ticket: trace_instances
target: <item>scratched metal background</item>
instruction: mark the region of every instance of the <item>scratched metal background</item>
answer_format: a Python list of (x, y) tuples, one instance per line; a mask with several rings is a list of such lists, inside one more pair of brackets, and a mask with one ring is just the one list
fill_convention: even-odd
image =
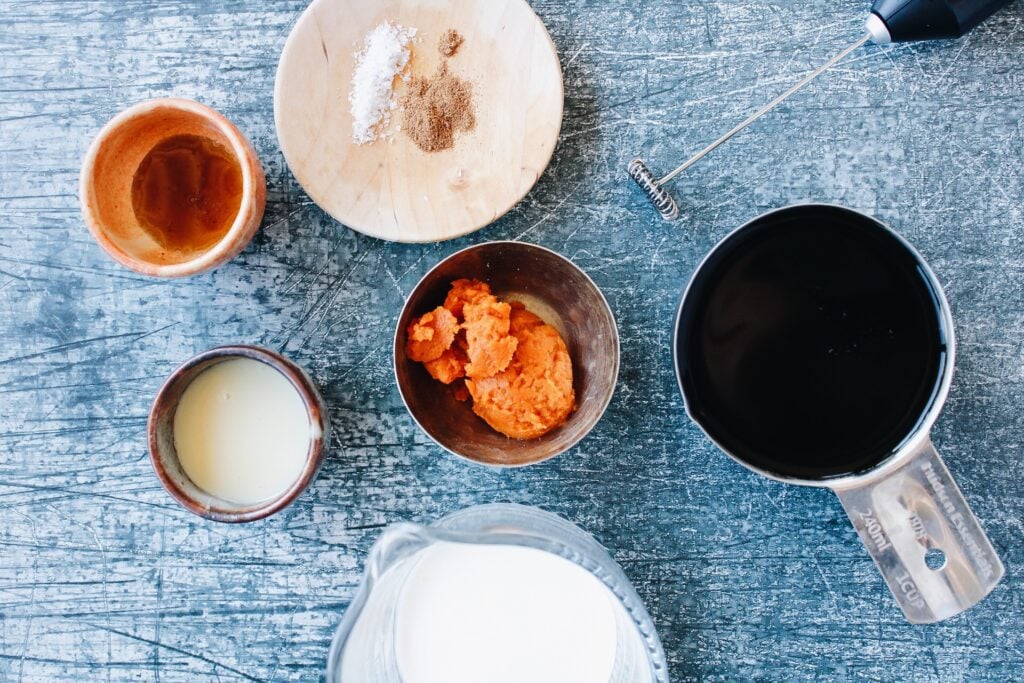
[[(551, 167), (525, 201), (494, 226), (456, 242), (425, 246), (392, 245), (353, 233), (312, 206), (283, 163), (272, 123), (272, 86), (278, 54), (304, 0), (2, 1), (0, 15), (0, 681), (153, 680), (164, 681), (317, 680), (331, 634), (354, 591), (365, 553), (383, 525), (402, 519), (428, 520), (470, 504), (507, 499), (552, 509), (593, 532), (621, 562), (658, 623), (675, 680), (835, 680), (1001, 681), (1024, 677), (1024, 483), (1020, 475), (1024, 421), (1024, 3), (1017, 3), (963, 41), (884, 48), (868, 47), (687, 175), (677, 189), (686, 218), (664, 225), (624, 179), (623, 164), (642, 151), (657, 170), (669, 168), (859, 34), (865, 0), (535, 0), (563, 58), (567, 104), (563, 133)], [(670, 322), (679, 291), (703, 254), (731, 228), (765, 210), (806, 199), (839, 202), (888, 220), (921, 249), (947, 287), (962, 351), (953, 391), (934, 438), (1007, 565), (1007, 579), (981, 607), (942, 625), (916, 628), (905, 623), (831, 493), (783, 486), (751, 475), (714, 450), (683, 415), (671, 367)], [(589, 272), (608, 296), (622, 330), (623, 364), (617, 395), (601, 425), (577, 449), (547, 464), (516, 472), (492, 472), (460, 463), (426, 440), (404, 411), (393, 384), (388, 341), (404, 296), (431, 264), (464, 245), (499, 238), (529, 239), (560, 251)], [(121, 108), (145, 98), (174, 94), (199, 99), (225, 112), (254, 140), (267, 169), (270, 202), (263, 230), (239, 259), (211, 274), (175, 283), (143, 279), (113, 264), (90, 239), (76, 207), (79, 162), (94, 132)], [(310, 370), (328, 397), (336, 429), (330, 457), (318, 482), (294, 507), (266, 522), (236, 528), (206, 523), (176, 507), (152, 475), (143, 441), (147, 409), (158, 384), (180, 361), (209, 346), (248, 341), (281, 349)]]

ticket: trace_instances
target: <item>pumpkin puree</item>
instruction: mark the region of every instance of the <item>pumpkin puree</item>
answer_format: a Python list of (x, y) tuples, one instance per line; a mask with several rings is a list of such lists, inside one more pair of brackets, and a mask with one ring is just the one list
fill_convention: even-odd
[(443, 305), (413, 321), (407, 329), (406, 353), (410, 359), (422, 363), (433, 378), (447, 385), (456, 384), (456, 396), (462, 400), (472, 396), (474, 412), (496, 430), (516, 440), (537, 438), (565, 422), (575, 407), (571, 361), (565, 342), (557, 331), (517, 302), (505, 303), (495, 297), (486, 283), (476, 280), (455, 280)]

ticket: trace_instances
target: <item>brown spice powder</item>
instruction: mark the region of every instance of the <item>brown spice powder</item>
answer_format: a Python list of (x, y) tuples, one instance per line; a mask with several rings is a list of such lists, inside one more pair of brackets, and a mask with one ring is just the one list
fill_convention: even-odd
[[(450, 73), (446, 61), (442, 62), (431, 77), (415, 76), (410, 79), (408, 88), (401, 98), (400, 103), (402, 110), (402, 129), (424, 151), (430, 153), (450, 149), (454, 146), (455, 134), (473, 130), (476, 124), (471, 85)], [(453, 30), (449, 30), (442, 37), (438, 48), (442, 55), (446, 57), (456, 54), (463, 41), (462, 36)]]
[(457, 31), (453, 29), (449, 29), (441, 37), (438, 48), (442, 56), (448, 58), (454, 56), (462, 45), (464, 40), (463, 36)]

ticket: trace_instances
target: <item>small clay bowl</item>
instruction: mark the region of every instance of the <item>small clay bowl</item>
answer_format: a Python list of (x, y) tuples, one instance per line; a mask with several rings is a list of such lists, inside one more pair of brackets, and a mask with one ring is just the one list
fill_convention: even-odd
[[(160, 389), (152, 406), (148, 422), (149, 451), (155, 472), (164, 487), (181, 505), (194, 514), (218, 522), (237, 523), (254, 521), (275, 514), (295, 501), (315, 479), (324, 460), (329, 436), (329, 422), (325, 403), (311, 378), (296, 364), (274, 351), (254, 346), (223, 346), (206, 351), (192, 358), (175, 370)], [(250, 505), (241, 505), (215, 497), (195, 485), (181, 468), (176, 452), (173, 434), (174, 415), (181, 396), (192, 380), (205, 370), (216, 364), (238, 358), (247, 358), (267, 364), (285, 376), (299, 393), (308, 411), (312, 433), (305, 467), (296, 481), (278, 497)]]
[[(123, 111), (106, 124), (93, 141), (84, 159), (80, 177), (80, 202), (87, 226), (99, 245), (114, 259), (129, 269), (150, 276), (168, 278), (189, 276), (215, 268), (234, 257), (246, 247), (260, 226), (266, 202), (266, 184), (263, 170), (253, 145), (235, 126), (217, 111), (192, 100), (173, 98), (165, 98), (142, 102)], [(222, 239), (206, 250), (178, 252), (163, 248), (141, 228), (132, 205), (132, 183), (141, 162), (151, 150), (166, 139), (179, 135), (193, 135), (207, 138), (230, 150), (242, 171), (243, 187), (241, 201), (235, 220)]]
[[(541, 246), (502, 240), (470, 247), (447, 257), (425, 275), (411, 293), (398, 320), (394, 341), (394, 364), (398, 389), (413, 419), (436, 442), (451, 453), (476, 463), (499, 467), (518, 467), (542, 462), (568, 450), (584, 438), (600, 420), (614, 393), (619, 367), (619, 342), (616, 324), (609, 305), (595, 283), (569, 260)], [(573, 366), (573, 378), (577, 407), (565, 424), (533, 440), (513, 440), (494, 430), (471, 410), (471, 402), (457, 402), (452, 391), (432, 378), (421, 364), (408, 359), (405, 352), (407, 328), (416, 317), (442, 304), (453, 280), (461, 278), (479, 279), (489, 284), (498, 299), (523, 302), (527, 308), (557, 329), (566, 342)]]

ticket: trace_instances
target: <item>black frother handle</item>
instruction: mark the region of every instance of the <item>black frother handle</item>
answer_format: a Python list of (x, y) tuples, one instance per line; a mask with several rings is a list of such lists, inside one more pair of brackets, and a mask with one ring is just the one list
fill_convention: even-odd
[(871, 11), (885, 24), (892, 42), (952, 38), (962, 36), (1013, 0), (875, 0)]

